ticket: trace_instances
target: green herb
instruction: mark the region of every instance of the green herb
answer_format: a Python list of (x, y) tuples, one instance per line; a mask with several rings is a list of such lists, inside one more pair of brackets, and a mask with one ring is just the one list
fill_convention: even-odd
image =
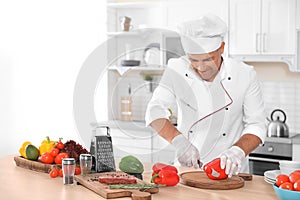
[(148, 81), (152, 81), (153, 80), (153, 76), (149, 74), (144, 74), (143, 77), (144, 75), (144, 80)]
[(149, 189), (162, 187), (165, 185), (157, 184), (113, 184), (108, 186), (110, 187), (108, 188), (113, 189)]

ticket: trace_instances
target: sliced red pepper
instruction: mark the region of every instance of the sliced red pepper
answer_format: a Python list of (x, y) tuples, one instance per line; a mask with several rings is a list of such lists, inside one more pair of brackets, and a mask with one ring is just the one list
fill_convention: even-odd
[(203, 168), (209, 178), (215, 180), (220, 180), (225, 179), (229, 176), (225, 173), (225, 169), (221, 169), (220, 164), (220, 158), (217, 158), (204, 165)]

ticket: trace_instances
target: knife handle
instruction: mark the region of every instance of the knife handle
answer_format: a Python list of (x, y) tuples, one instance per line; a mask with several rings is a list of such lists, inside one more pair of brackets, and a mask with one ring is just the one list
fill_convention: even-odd
[(252, 179), (252, 174), (246, 173), (239, 173), (238, 176), (242, 178), (246, 181), (251, 181)]

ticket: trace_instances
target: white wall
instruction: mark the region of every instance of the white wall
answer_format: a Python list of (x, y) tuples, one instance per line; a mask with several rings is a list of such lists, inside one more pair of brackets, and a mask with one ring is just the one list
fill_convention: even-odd
[(18, 150), (23, 141), (29, 140), (37, 146), (47, 135), (56, 141), (60, 136), (66, 141), (70, 139), (80, 142), (73, 119), (73, 92), (76, 79), (81, 66), (90, 53), (105, 40), (106, 13), (104, 0), (91, 0), (87, 1), (81, 0), (11, 0), (9, 1), (0, 1), (0, 101), (0, 157), (9, 154), (18, 154)]

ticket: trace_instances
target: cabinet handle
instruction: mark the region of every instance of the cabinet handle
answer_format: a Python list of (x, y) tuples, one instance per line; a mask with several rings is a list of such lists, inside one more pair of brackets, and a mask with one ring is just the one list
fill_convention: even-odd
[(261, 34), (257, 33), (256, 34), (256, 52), (259, 53), (260, 52), (259, 43), (260, 45), (259, 40), (259, 35)]
[(265, 49), (265, 44), (266, 40), (265, 42), (266, 34), (267, 33), (263, 33), (263, 41), (262, 46), (263, 44), (263, 50), (262, 48), (263, 52), (267, 51)]

